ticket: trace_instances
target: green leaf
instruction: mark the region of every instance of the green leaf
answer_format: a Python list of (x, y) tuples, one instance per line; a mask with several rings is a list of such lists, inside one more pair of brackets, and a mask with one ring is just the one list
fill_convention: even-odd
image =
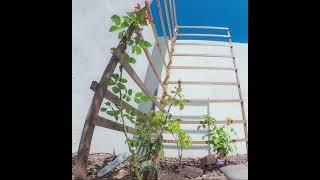
[(132, 12), (127, 12), (128, 15), (131, 20), (135, 20), (135, 18), (136, 18), (134, 13)]
[(111, 26), (109, 30), (109, 32), (113, 32), (121, 28), (117, 27), (119, 26), (113, 25), (115, 26)]
[(132, 93), (132, 89), (129, 89), (128, 92), (128, 93), (131, 97)]
[(151, 99), (147, 96), (142, 96), (141, 99), (142, 101), (147, 102)]
[(135, 43), (134, 42), (131, 38), (128, 42), (128, 45), (131, 46)]
[(182, 88), (180, 87), (178, 88), (177, 89), (177, 93), (180, 93), (182, 90)]
[(113, 79), (118, 79), (120, 76), (117, 74), (113, 74), (111, 77), (115, 78)]
[(117, 86), (113, 86), (115, 87), (112, 87), (112, 91), (116, 94), (120, 92), (120, 90)]
[(121, 77), (120, 82), (125, 83), (129, 82), (128, 81), (127, 79), (122, 78)]
[(116, 111), (107, 111), (107, 114), (111, 116), (116, 116), (121, 112), (118, 110), (114, 110)]
[(108, 108), (102, 107), (101, 110), (103, 112), (105, 112), (107, 109)]
[(141, 92), (137, 92), (135, 95), (135, 97), (139, 97), (143, 96), (143, 93)]
[(206, 125), (204, 124), (202, 126), (204, 130), (206, 127)]
[(126, 24), (131, 24), (132, 23), (132, 19), (128, 16), (124, 16), (123, 19), (124, 17), (124, 22), (128, 23)]
[(128, 103), (131, 99), (131, 97), (129, 96), (128, 97), (127, 95), (126, 100)]
[(120, 25), (121, 28), (125, 28), (129, 26), (128, 22), (124, 21), (126, 22), (121, 23), (121, 27)]
[(111, 104), (109, 101), (105, 103), (105, 105), (110, 106)]
[(114, 47), (112, 48), (111, 49), (111, 50), (113, 54), (115, 50), (116, 50), (118, 49)]
[(112, 20), (116, 25), (120, 25), (121, 21), (121, 19), (118, 15), (114, 15), (111, 17)]
[(138, 111), (135, 109), (133, 109), (130, 113), (131, 116), (133, 116), (137, 115)]
[(140, 103), (140, 99), (138, 98), (134, 98), (134, 103), (135, 101), (138, 105)]
[(184, 108), (184, 104), (180, 103), (179, 106), (180, 110), (183, 110)]
[(118, 37), (118, 39), (122, 39), (124, 37), (125, 33), (126, 32), (121, 31), (123, 32), (119, 32)]
[(140, 47), (136, 45), (133, 46), (134, 53), (138, 54), (139, 56), (142, 52), (142, 51), (141, 47)]
[(144, 19), (143, 19), (139, 21), (139, 25), (143, 26), (147, 26), (148, 24), (146, 20)]
[(143, 48), (147, 48), (152, 47), (151, 43), (150, 43), (147, 41), (143, 41), (145, 40), (141, 41), (140, 46)]
[(107, 79), (107, 84), (110, 85), (115, 85), (115, 82), (110, 78)]
[(136, 62), (135, 58), (131, 57), (128, 58), (129, 63), (135, 64)]
[[(144, 115), (138, 115), (137, 118), (138, 120), (142, 120), (144, 123), (147, 119), (148, 118)], [(146, 126), (149, 127), (150, 129), (150, 126)]]
[(117, 85), (121, 90), (125, 90), (126, 88), (127, 87), (123, 84), (119, 83)]

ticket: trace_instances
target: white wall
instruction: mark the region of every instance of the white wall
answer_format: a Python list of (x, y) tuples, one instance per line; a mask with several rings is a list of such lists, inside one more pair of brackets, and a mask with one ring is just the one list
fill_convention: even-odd
[[(72, 90), (72, 151), (77, 152), (82, 130), (86, 116), (88, 110), (93, 96), (93, 92), (89, 88), (92, 81), (99, 81), (102, 73), (111, 57), (110, 48), (116, 46), (118, 42), (115, 33), (109, 33), (108, 29), (111, 25), (110, 17), (115, 14), (122, 15), (131, 10), (135, 6), (137, 1), (119, 0), (73, 0), (72, 19)], [(94, 134), (91, 148), (91, 152), (112, 152), (114, 148), (118, 154), (127, 151), (127, 146), (124, 142), (124, 137), (122, 133), (98, 127), (96, 127)], [(247, 53), (248, 45), (244, 44), (235, 43), (235, 51), (239, 68), (240, 78), (244, 98), (247, 103), (248, 95), (248, 77), (247, 70), (248, 66), (247, 61), (248, 57)], [(189, 86), (185, 85), (184, 90), (186, 97), (193, 98), (214, 97), (220, 93), (224, 96), (235, 96), (233, 90), (221, 89), (214, 90), (210, 87)], [(192, 75), (188, 72), (177, 70), (171, 76), (172, 80), (181, 78), (183, 80), (216, 80), (213, 78), (229, 78), (229, 75), (218, 75), (213, 72), (204, 73), (205, 71), (198, 72), (193, 69), (194, 74)], [(175, 58), (172, 65), (232, 65), (230, 64), (223, 64), (222, 60), (219, 64), (213, 64), (217, 61), (204, 60), (192, 58), (188, 60), (184, 59)], [(215, 116), (223, 118), (227, 115), (236, 117), (239, 113), (235, 107), (216, 107), (210, 104), (210, 113)], [(145, 80), (148, 67), (148, 63), (145, 56), (137, 57), (137, 63), (133, 66), (141, 79)], [(184, 114), (194, 115), (200, 115), (206, 112), (203, 107), (188, 107), (193, 109), (187, 107)], [(153, 44), (155, 44), (150, 26), (143, 31), (144, 37)], [(187, 51), (196, 53), (201, 51), (200, 47), (194, 48), (179, 49), (177, 46), (177, 51)], [(125, 75), (129, 80), (128, 86), (132, 86), (134, 91), (141, 91), (128, 75)], [(176, 150), (167, 150), (167, 156), (176, 156)], [(191, 151), (188, 155), (193, 156), (199, 155), (198, 151)], [(213, 53), (213, 49), (207, 49), (202, 52), (209, 53)], [(241, 146), (239, 152), (244, 151)], [(149, 48), (150, 53), (154, 51)], [(102, 114), (100, 116), (109, 117)]]

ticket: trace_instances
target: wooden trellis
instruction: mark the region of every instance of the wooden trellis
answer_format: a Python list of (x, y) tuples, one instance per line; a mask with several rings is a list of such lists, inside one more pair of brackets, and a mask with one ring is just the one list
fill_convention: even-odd
[[(247, 122), (244, 109), (244, 102), (242, 96), (238, 74), (238, 70), (233, 52), (233, 47), (230, 33), (228, 28), (213, 27), (205, 26), (179, 26), (177, 22), (175, 6), (175, 0), (164, 0), (165, 15), (167, 22), (167, 26), (169, 30), (170, 46), (167, 36), (162, 8), (160, 0), (156, 0), (162, 30), (164, 39), (165, 51), (163, 48), (154, 24), (151, 26), (162, 64), (165, 68), (165, 72), (166, 72), (164, 80), (161, 79), (161, 74), (156, 69), (150, 53), (148, 49), (143, 49), (148, 61), (150, 67), (155, 75), (158, 82), (163, 90), (162, 92), (166, 93), (168, 89), (168, 84), (176, 84), (178, 81), (169, 81), (170, 77), (170, 69), (197, 69), (220, 70), (231, 70), (236, 72), (236, 83), (224, 82), (209, 82), (187, 81), (182, 81), (182, 84), (215, 85), (229, 85), (238, 87), (239, 99), (226, 99), (222, 100), (208, 99), (190, 99), (190, 103), (240, 103), (241, 105), (243, 119), (239, 120), (234, 120), (234, 123), (240, 123), (244, 124), (245, 134), (245, 139), (236, 139), (235, 142), (241, 142), (245, 141), (247, 146)], [(93, 81), (91, 85), (90, 89), (94, 91), (94, 95), (86, 118), (81, 137), (77, 155), (76, 166), (74, 172), (75, 177), (79, 179), (86, 179), (88, 159), (93, 133), (96, 125), (102, 127), (118, 131), (122, 131), (122, 125), (114, 121), (98, 116), (99, 111), (101, 107), (104, 97), (112, 102), (120, 102), (119, 98), (107, 89), (108, 87), (106, 80), (108, 78), (113, 74), (117, 65), (121, 64), (125, 70), (134, 81), (141, 89), (144, 93), (152, 99), (153, 105), (161, 109), (163, 108), (160, 103), (153, 98), (153, 93), (148, 90), (143, 82), (125, 58), (124, 56), (121, 56), (120, 52), (116, 52), (112, 56), (101, 77), (99, 82)], [(229, 45), (224, 45), (230, 48), (231, 55), (194, 54), (176, 54), (174, 51), (176, 45), (210, 46), (223, 46), (220, 44), (216, 45), (200, 43), (180, 43), (176, 42), (178, 36), (202, 36), (226, 38), (229, 40)], [(171, 66), (174, 56), (217, 57), (232, 58), (234, 67), (209, 67), (187, 66)], [(186, 28), (211, 29), (227, 31), (227, 35), (203, 34), (178, 34), (178, 30)], [(124, 101), (122, 101), (124, 108), (131, 110), (136, 109), (139, 113), (143, 113)], [(199, 121), (192, 120), (183, 120), (181, 124), (199, 124)], [(126, 50), (128, 44), (120, 43), (117, 47), (120, 51)], [(129, 134), (136, 134), (137, 129), (134, 127), (127, 127)], [(151, 12), (150, 1), (145, 1), (148, 13), (152, 16)], [(132, 26), (129, 26), (127, 33), (130, 38), (133, 32)], [(207, 144), (207, 141), (193, 141), (193, 144)], [(168, 62), (167, 64), (163, 54), (166, 50), (168, 53)], [(164, 140), (164, 143), (176, 143), (174, 140)], [(222, 124), (227, 123), (224, 121), (218, 121), (216, 122)], [(143, 38), (141, 32), (137, 35)]]

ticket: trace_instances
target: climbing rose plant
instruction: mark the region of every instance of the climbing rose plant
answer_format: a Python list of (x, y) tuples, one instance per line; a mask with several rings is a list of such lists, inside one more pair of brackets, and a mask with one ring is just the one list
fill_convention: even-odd
[[(174, 91), (172, 91), (168, 94), (165, 92), (162, 98), (154, 97), (152, 100), (160, 101), (160, 103), (163, 108), (159, 110), (151, 110), (148, 114), (144, 114), (134, 109), (125, 108), (124, 102), (133, 102), (139, 105), (139, 104), (149, 102), (151, 99), (142, 92), (132, 92), (134, 91), (125, 85), (129, 81), (123, 77), (123, 66), (120, 64), (119, 69), (120, 73), (115, 73), (106, 79), (106, 83), (111, 87), (113, 93), (118, 96), (118, 100), (113, 103), (111, 101), (107, 101), (101, 111), (109, 115), (114, 117), (116, 121), (120, 121), (122, 126), (122, 130), (125, 136), (128, 147), (131, 154), (130, 161), (131, 170), (134, 174), (137, 180), (141, 180), (143, 175), (143, 163), (150, 161), (153, 165), (159, 154), (163, 156), (163, 140), (162, 136), (165, 131), (176, 135), (177, 139), (177, 145), (181, 148), (190, 147), (191, 143), (190, 137), (175, 123), (179, 121), (173, 118), (171, 114), (172, 107), (177, 106), (182, 110), (188, 101), (181, 95), (182, 90), (180, 81)], [(132, 54), (140, 55), (143, 49), (151, 47), (151, 43), (143, 39), (139, 35), (143, 28), (143, 27), (153, 23), (153, 19), (147, 14), (146, 7), (142, 8), (139, 3), (132, 12), (128, 12), (126, 16), (120, 17), (117, 15), (112, 16), (111, 19), (114, 25), (110, 27), (109, 31), (112, 32), (118, 31), (118, 37), (121, 43), (125, 44), (131, 47)], [(126, 122), (128, 121), (137, 126), (141, 126), (141, 128), (137, 128), (136, 134), (136, 138), (129, 138)], [(136, 59), (123, 50), (120, 57), (125, 59), (132, 64), (136, 63)], [(148, 151), (142, 156), (137, 153), (137, 148), (144, 148)], [(129, 27), (133, 27), (133, 32), (132, 36), (127, 35)], [(112, 48), (112, 54), (120, 51), (116, 48)]]

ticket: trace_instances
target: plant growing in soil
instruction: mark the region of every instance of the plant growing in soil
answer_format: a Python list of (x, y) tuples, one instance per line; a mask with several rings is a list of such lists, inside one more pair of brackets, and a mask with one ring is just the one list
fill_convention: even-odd
[(228, 117), (227, 120), (227, 125), (224, 125), (220, 127), (215, 124), (215, 119), (212, 117), (208, 115), (204, 115), (204, 121), (200, 121), (201, 125), (198, 126), (198, 130), (202, 127), (205, 131), (208, 126), (209, 128), (208, 133), (203, 136), (202, 139), (206, 138), (207, 136), (211, 151), (212, 149), (214, 153), (216, 153), (218, 159), (223, 160), (224, 160), (226, 156), (236, 148), (235, 144), (231, 141), (230, 135), (227, 133), (230, 132), (236, 135), (236, 133), (234, 129), (229, 126), (232, 122), (232, 118)]
[(172, 134), (176, 141), (178, 149), (179, 165), (179, 170), (181, 170), (181, 165), (183, 149), (190, 147), (192, 144), (191, 137), (185, 133), (186, 132), (182, 130), (180, 125), (179, 120), (174, 120), (169, 123), (168, 122), (167, 130)]
[[(184, 104), (188, 102), (181, 93), (182, 89), (180, 80), (176, 89), (177, 90), (171, 92), (172, 95), (165, 93), (161, 98), (153, 97), (157, 100), (159, 100), (163, 110), (152, 110), (147, 114), (143, 114), (134, 109), (130, 110), (124, 107), (124, 101), (129, 102), (132, 100), (137, 104), (138, 104), (150, 101), (150, 98), (141, 92), (134, 93), (132, 89), (128, 88), (125, 84), (129, 81), (123, 77), (123, 66), (121, 64), (119, 68), (120, 73), (115, 73), (106, 79), (107, 83), (111, 88), (113, 93), (118, 96), (119, 100), (114, 103), (108, 101), (105, 103), (106, 107), (102, 107), (101, 110), (109, 115), (114, 117), (117, 121), (121, 121), (122, 126), (122, 130), (125, 136), (128, 147), (131, 154), (130, 163), (132, 172), (134, 172), (136, 179), (141, 180), (143, 172), (142, 166), (143, 162), (150, 161), (155, 162), (155, 160), (159, 154), (163, 154), (163, 140), (162, 135), (164, 131), (171, 128), (171, 133), (178, 133), (180, 146), (183, 147), (190, 144), (187, 137), (184, 136), (184, 132), (180, 129), (179, 131), (172, 131), (172, 126), (171, 122), (175, 121), (170, 113), (173, 106), (179, 106), (181, 110), (184, 108)], [(148, 14), (145, 7), (143, 8), (138, 4), (133, 12), (128, 12), (126, 16), (120, 17), (116, 15), (112, 16), (112, 21), (114, 24), (109, 30), (110, 32), (119, 31), (118, 36), (122, 45), (131, 46), (132, 53), (138, 55), (142, 54), (142, 49), (151, 47), (150, 43), (142, 38), (141, 33), (142, 27), (154, 22), (153, 20)], [(138, 138), (130, 138), (128, 134), (128, 130), (126, 125), (126, 121), (130, 121), (133, 125), (142, 125), (142, 128), (136, 131)], [(130, 63), (132, 64), (136, 63), (136, 59), (123, 50), (121, 52), (119, 48), (112, 48), (112, 54), (119, 54)], [(143, 156), (139, 156), (135, 150), (139, 147), (143, 147), (147, 149), (147, 153)]]

